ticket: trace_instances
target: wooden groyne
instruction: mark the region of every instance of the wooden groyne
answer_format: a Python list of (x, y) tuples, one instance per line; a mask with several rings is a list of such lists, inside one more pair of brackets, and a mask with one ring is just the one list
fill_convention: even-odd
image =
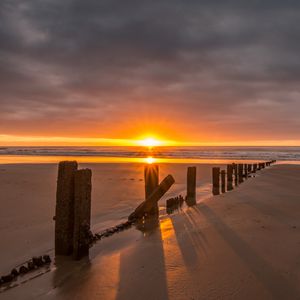
[[(227, 192), (233, 189), (233, 176), (234, 178), (235, 186), (242, 183), (247, 179), (251, 177), (255, 176), (256, 172), (270, 166), (276, 162), (276, 160), (269, 160), (271, 161), (248, 164), (228, 164), (226, 167), (226, 171), (222, 170), (218, 167), (212, 167), (212, 193), (215, 195), (219, 195), (222, 191), (222, 194), (226, 192), (225, 186), (227, 186)], [(225, 174), (227, 174), (227, 185), (225, 183), (225, 178), (226, 178)], [(221, 192), (220, 190), (220, 178), (221, 180)]]
[[(159, 176), (159, 165), (146, 165), (144, 169), (145, 191), (145, 198), (142, 202), (129, 216), (127, 221), (97, 233), (92, 233), (90, 228), (91, 220), (92, 170), (88, 169), (78, 169), (78, 163), (75, 161), (64, 161), (59, 163), (58, 169), (56, 199), (55, 226), (55, 255), (60, 255), (69, 256), (76, 260), (88, 255), (90, 247), (96, 242), (115, 233), (129, 228), (134, 224), (138, 225), (140, 221), (149, 218), (154, 218), (158, 220), (159, 215), (158, 202), (174, 184), (175, 180), (171, 174), (167, 175), (160, 183)], [(270, 166), (277, 161), (271, 159), (270, 161), (248, 164), (227, 164), (226, 169), (221, 170), (221, 167), (212, 167), (212, 193), (216, 195), (230, 191), (236, 186), (242, 183), (250, 177), (254, 177), (258, 171)], [(12, 269), (10, 273), (0, 277), (0, 292), (10, 288), (10, 282), (14, 281), (19, 275), (24, 276), (28, 274), (30, 280), (30, 273), (36, 271), (40, 268), (44, 268), (44, 273), (48, 272), (52, 260), (49, 254), (33, 257), (27, 261)], [(168, 213), (171, 213), (182, 206), (185, 201), (187, 206), (192, 206), (196, 204), (197, 168), (195, 166), (187, 168), (186, 193), (186, 197), (180, 195), (166, 200), (166, 208)]]

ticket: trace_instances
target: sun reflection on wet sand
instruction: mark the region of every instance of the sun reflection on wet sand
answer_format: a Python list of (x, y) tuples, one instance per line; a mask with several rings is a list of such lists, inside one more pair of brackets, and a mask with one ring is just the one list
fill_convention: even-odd
[(178, 298), (178, 294), (183, 293), (182, 296), (184, 300), (184, 289), (180, 290), (178, 287), (178, 282), (187, 282), (190, 280), (190, 276), (186, 268), (186, 266), (180, 250), (175, 232), (171, 218), (167, 218), (160, 221), (160, 227), (163, 244), (163, 248), (165, 261), (165, 266), (169, 299), (172, 299), (175, 294)]
[(238, 163), (251, 163), (255, 161), (248, 160), (218, 159), (203, 159), (181, 158), (163, 158), (151, 156), (143, 157), (111, 157), (89, 156), (45, 156), (23, 155), (0, 155), (0, 164), (15, 164), (26, 163), (30, 164), (49, 163), (57, 163), (64, 160), (75, 160), (81, 163), (144, 163), (164, 163), (187, 164), (185, 163), (194, 164), (224, 164), (233, 162)]
[(154, 158), (151, 156), (150, 156), (146, 158), (145, 161), (145, 162), (149, 164), (154, 164), (152, 163), (156, 162), (156, 158)]

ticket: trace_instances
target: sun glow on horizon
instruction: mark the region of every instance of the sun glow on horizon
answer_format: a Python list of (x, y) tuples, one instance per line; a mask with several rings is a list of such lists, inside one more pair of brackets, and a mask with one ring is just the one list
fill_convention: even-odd
[(0, 134), (0, 146), (78, 146), (138, 146), (152, 148), (158, 146), (262, 146), (291, 146), (296, 147), (300, 146), (300, 140), (258, 140), (236, 141), (217, 141), (219, 142), (205, 140), (199, 141), (185, 141), (164, 139), (155, 135), (145, 135), (134, 138), (111, 138), (89, 137), (79, 137), (57, 136), (41, 136), (19, 135), (12, 135)]
[(138, 144), (142, 146), (148, 147), (152, 147), (159, 146), (163, 144), (163, 142), (151, 137), (147, 137), (149, 138), (146, 138), (142, 140), (138, 141)]

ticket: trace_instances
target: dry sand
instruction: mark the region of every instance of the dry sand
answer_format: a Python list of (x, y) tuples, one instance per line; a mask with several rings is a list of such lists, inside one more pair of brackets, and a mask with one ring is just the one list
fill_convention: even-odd
[[(152, 299), (284, 299), (300, 299), (300, 166), (290, 165), (277, 165), (260, 172), (258, 176), (250, 179), (232, 191), (203, 201), (196, 206), (174, 215), (161, 217), (159, 227), (150, 228), (144, 233), (134, 228), (101, 241), (92, 248), (89, 259), (78, 262), (62, 259), (56, 260), (56, 267), (46, 274), (0, 295), (0, 299)], [(3, 221), (1, 215), (1, 227), (8, 223), (9, 219)], [(48, 189), (55, 189), (54, 185)]]

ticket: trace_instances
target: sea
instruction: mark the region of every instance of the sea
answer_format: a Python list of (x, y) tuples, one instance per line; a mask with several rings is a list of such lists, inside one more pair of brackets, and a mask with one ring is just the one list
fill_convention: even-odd
[(56, 162), (63, 158), (68, 159), (76, 159), (82, 162), (146, 162), (150, 157), (153, 161), (162, 162), (183, 162), (187, 160), (194, 160), (195, 162), (204, 163), (219, 161), (226, 161), (247, 160), (249, 161), (274, 159), (280, 162), (294, 162), (296, 163), (300, 161), (300, 147), (232, 147), (228, 146), (224, 147), (214, 146), (209, 147), (205, 146), (198, 146), (188, 147), (184, 146), (178, 147), (149, 147), (92, 146), (75, 146), (59, 147), (55, 146), (47, 147), (0, 147), (0, 163), (45, 162)]

